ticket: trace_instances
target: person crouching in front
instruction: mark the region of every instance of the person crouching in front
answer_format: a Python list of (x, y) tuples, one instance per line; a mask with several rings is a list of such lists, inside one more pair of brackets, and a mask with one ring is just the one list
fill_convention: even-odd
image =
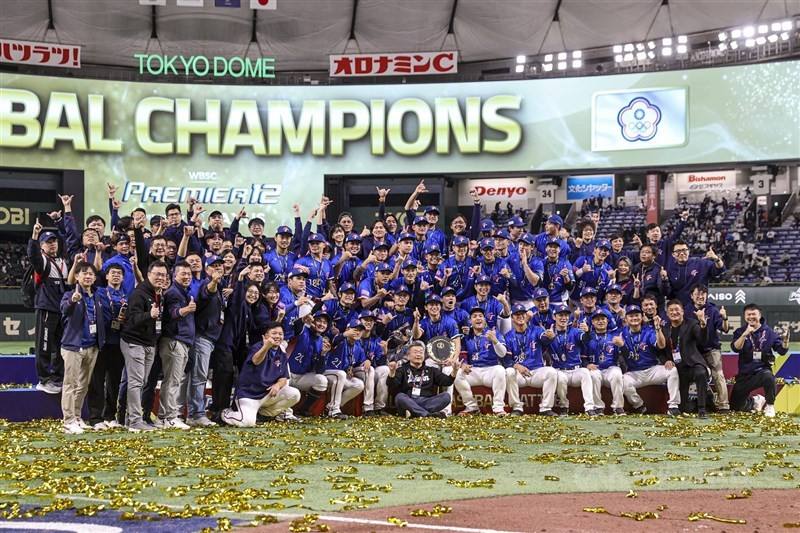
[(251, 346), (246, 360), (242, 366), (238, 379), (234, 401), (238, 410), (224, 409), (220, 418), (225, 424), (241, 427), (255, 427), (258, 414), (268, 417), (276, 417), (299, 402), (301, 394), (299, 390), (288, 385), (289, 379), (288, 357), (281, 345), (284, 339), (282, 325), (278, 322), (270, 322), (266, 326), (262, 339)]
[(452, 399), (450, 393), (446, 392), (437, 393), (437, 388), (442, 387), (446, 388), (453, 384), (460, 364), (457, 359), (452, 359), (452, 375), (446, 375), (436, 366), (425, 365), (425, 344), (419, 341), (414, 341), (407, 349), (408, 363), (400, 365), (397, 361), (391, 361), (387, 364), (389, 369), (388, 380), (389, 384), (398, 391), (395, 397), (395, 404), (400, 415), (409, 412), (411, 417), (426, 417), (447, 418), (445, 410), (451, 403)]

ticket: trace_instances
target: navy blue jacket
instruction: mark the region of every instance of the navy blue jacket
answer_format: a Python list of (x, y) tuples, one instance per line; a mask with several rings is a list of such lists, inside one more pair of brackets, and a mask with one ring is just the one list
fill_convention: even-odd
[(219, 282), (215, 293), (210, 293), (207, 289), (210, 279), (206, 279), (201, 282), (198, 292), (197, 302), (197, 309), (194, 315), (196, 330), (196, 335), (203, 337), (215, 343), (221, 334), (224, 322), (224, 311), (225, 307), (221, 290), (225, 287), (223, 279)]
[(63, 324), (63, 332), (61, 342), (62, 347), (71, 351), (80, 351), (87, 317), (85, 299), (90, 298), (94, 301), (96, 322), (97, 347), (101, 348), (105, 343), (105, 322), (102, 310), (102, 298), (95, 289), (91, 297), (81, 288), (82, 299), (77, 302), (72, 302), (73, 291), (65, 292), (60, 302), (60, 308)]
[(721, 275), (725, 270), (724, 266), (718, 269), (711, 259), (692, 257), (684, 265), (680, 265), (675, 261), (669, 261), (667, 265), (669, 287), (668, 298), (678, 298), (685, 306), (691, 303), (691, 293), (694, 288), (699, 285), (708, 285), (711, 280)]
[[(762, 324), (760, 328), (753, 333), (746, 339), (742, 348), (738, 351), (733, 343), (743, 334), (747, 327), (746, 325), (739, 328), (733, 333), (733, 340), (730, 345), (733, 351), (739, 354), (738, 369), (738, 375), (743, 375), (752, 374), (762, 370), (770, 370), (775, 360), (775, 353), (783, 355), (787, 354), (788, 348), (783, 348), (782, 339), (768, 326), (762, 320)], [(753, 355), (753, 351), (761, 351), (761, 360), (754, 360)]]
[(32, 265), (35, 273), (40, 278), (40, 283), (37, 282), (34, 303), (35, 309), (55, 312), (59, 312), (61, 299), (66, 289), (66, 283), (67, 273), (69, 268), (64, 259), (60, 257), (57, 259), (64, 267), (60, 270), (64, 277), (50, 277), (50, 273), (52, 269), (59, 269), (52, 258), (45, 259), (41, 251), (40, 244), (38, 240), (29, 239), (27, 250), (28, 257)]
[[(707, 301), (704, 307), (708, 330), (706, 340), (699, 346), (701, 353), (705, 353), (711, 350), (719, 350), (721, 347), (721, 342), (719, 336), (719, 332), (722, 328), (723, 321), (718, 308), (713, 302)], [(684, 307), (684, 312), (687, 317), (693, 319), (697, 316), (695, 314), (697, 310), (693, 302)]]
[(189, 345), (193, 345), (195, 338), (195, 318), (194, 313), (190, 313), (185, 316), (180, 316), (179, 309), (189, 304), (190, 298), (189, 289), (184, 289), (174, 283), (164, 292), (164, 313), (163, 336), (180, 341)]

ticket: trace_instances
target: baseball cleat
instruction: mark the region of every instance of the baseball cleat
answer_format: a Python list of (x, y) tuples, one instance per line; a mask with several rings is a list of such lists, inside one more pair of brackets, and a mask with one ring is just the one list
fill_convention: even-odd
[(433, 412), (426, 416), (432, 418), (446, 419), (447, 415), (442, 411), (437, 411), (439, 412)]
[(524, 414), (523, 410), (519, 409), (513, 409), (510, 413), (510, 415), (515, 416), (521, 416)]
[(772, 418), (776, 416), (775, 408), (773, 404), (766, 404), (763, 411), (765, 417), (767, 417)]
[(549, 409), (544, 411), (540, 411), (539, 415), (544, 416), (552, 417), (556, 417), (559, 416), (558, 414), (551, 409)]
[(479, 410), (475, 409), (476, 410), (468, 410), (466, 409), (458, 413), (459, 416), (466, 416), (475, 415), (479, 414)]
[(614, 408), (613, 410), (613, 414), (617, 416), (625, 416), (626, 414), (625, 410), (622, 408)]
[(637, 414), (643, 415), (647, 413), (647, 407), (643, 404), (638, 407), (636, 407), (634, 408), (634, 412)]
[(677, 408), (676, 407), (672, 407), (667, 410), (667, 416), (676, 417), (681, 415), (681, 411)]

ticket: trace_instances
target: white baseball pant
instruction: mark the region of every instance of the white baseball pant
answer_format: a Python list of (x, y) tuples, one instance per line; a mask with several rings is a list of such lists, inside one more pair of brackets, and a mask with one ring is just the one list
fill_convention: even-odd
[(621, 369), (617, 366), (612, 366), (602, 370), (590, 370), (593, 387), (593, 402), (596, 409), (605, 409), (605, 404), (602, 399), (601, 391), (603, 386), (610, 388), (612, 395), (612, 409), (624, 408), (623, 383), (623, 375)]
[(639, 407), (644, 403), (637, 391), (638, 388), (649, 385), (662, 385), (666, 382), (669, 396), (667, 404), (669, 408), (678, 408), (680, 402), (679, 376), (676, 366), (668, 370), (664, 365), (655, 365), (651, 367), (643, 370), (625, 372), (623, 379), (623, 387), (624, 395), (635, 409)]
[(505, 413), (506, 376), (505, 369), (500, 365), (486, 367), (472, 367), (468, 375), (462, 370), (457, 374), (454, 385), (456, 389), (459, 393), (467, 410), (472, 411), (478, 410), (477, 402), (472, 393), (471, 387), (479, 385), (492, 388), (493, 396), (493, 402), (492, 409), (494, 413)]
[(347, 373), (341, 370), (326, 370), (324, 374), (329, 383), (330, 391), (330, 400), (326, 407), (329, 415), (334, 415), (341, 412), (341, 406), (346, 404), (364, 390), (364, 382), (356, 376), (348, 378)]
[(577, 368), (572, 370), (557, 370), (558, 374), (558, 382), (557, 387), (558, 403), (560, 408), (569, 408), (569, 401), (567, 395), (568, 387), (581, 387), (584, 404), (584, 409), (586, 412), (594, 410), (592, 380), (591, 375), (588, 369), (584, 368)]
[(523, 411), (523, 403), (520, 399), (520, 387), (536, 387), (542, 389), (542, 395), (539, 407), (539, 412), (545, 412), (553, 408), (558, 381), (558, 371), (551, 367), (541, 367), (530, 371), (530, 376), (524, 376), (518, 372), (514, 367), (506, 368), (507, 389), (509, 404), (513, 410)]
[[(306, 392), (312, 389), (322, 393), (326, 392), (328, 385), (328, 381), (323, 374), (319, 374), (312, 372), (302, 374), (298, 374), (290, 373), (290, 384), (302, 392)], [(290, 408), (286, 408), (286, 415), (293, 415), (293, 410)]]
[(370, 366), (369, 370), (365, 371), (361, 366), (354, 371), (354, 375), (364, 382), (364, 397), (363, 406), (365, 411), (380, 410), (385, 408), (388, 397), (388, 388), (387, 381), (389, 370), (388, 366), (384, 365), (377, 367)]
[(260, 399), (242, 398), (236, 398), (235, 401), (237, 408), (237, 412), (230, 409), (224, 409), (221, 415), (222, 420), (229, 425), (240, 427), (252, 427), (256, 425), (256, 419), (258, 414), (265, 416), (276, 416), (297, 403), (300, 399), (300, 391), (292, 386), (287, 385), (280, 390), (277, 395), (273, 396), (267, 395)]

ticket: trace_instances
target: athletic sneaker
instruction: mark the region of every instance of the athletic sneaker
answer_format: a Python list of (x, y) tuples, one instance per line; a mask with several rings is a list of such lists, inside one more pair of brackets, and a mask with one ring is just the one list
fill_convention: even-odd
[(144, 432), (150, 432), (156, 429), (153, 425), (146, 424), (145, 422), (141, 421), (127, 426), (128, 431), (135, 433)]
[(292, 413), (286, 411), (281, 413), (274, 418), (275, 421), (282, 422), (298, 422), (302, 421), (296, 416)]
[(512, 416), (522, 416), (524, 413), (524, 411), (520, 409), (513, 409), (510, 414)]
[(773, 404), (766, 404), (764, 408), (764, 416), (767, 417), (772, 418), (776, 416), (775, 408)]
[(626, 414), (624, 408), (614, 408), (613, 410), (613, 414), (617, 416), (625, 416)]
[(106, 421), (104, 422), (106, 426), (107, 429), (115, 429), (124, 427), (124, 426), (115, 420), (109, 420), (111, 421)]
[(667, 410), (667, 416), (676, 417), (681, 415), (681, 411), (677, 408), (676, 407), (672, 407)]
[(81, 419), (77, 419), (76, 422), (80, 428), (85, 430), (89, 429), (92, 429), (92, 426), (88, 424), (84, 421)]
[(75, 421), (63, 425), (63, 432), (66, 434), (80, 434), (84, 433), (84, 429), (80, 427)]
[(93, 425), (92, 428), (96, 431), (104, 431), (110, 428), (104, 420)]
[(754, 412), (761, 412), (765, 409), (766, 400), (764, 396), (760, 395), (753, 396), (753, 400)]
[(212, 427), (218, 425), (205, 416), (202, 416), (197, 418), (186, 418), (186, 425), (193, 427)]
[(60, 394), (62, 390), (62, 383), (50, 382), (45, 384), (46, 389), (47, 387), (47, 392), (51, 394)]
[(362, 416), (367, 417), (378, 416), (379, 414), (377, 411), (373, 410), (365, 410), (362, 414)]
[(148, 424), (147, 422), (143, 422), (148, 425), (149, 425), (153, 428), (158, 429), (164, 429), (165, 425), (164, 426), (165, 422), (164, 420), (159, 418), (152, 419), (152, 423)]
[(163, 429), (173, 429), (186, 430), (190, 429), (190, 426), (186, 424), (178, 418), (168, 419), (163, 422)]
[(638, 407), (634, 407), (634, 412), (637, 414), (643, 415), (647, 413), (647, 408), (645, 404), (644, 403)]
[(334, 419), (341, 420), (345, 420), (349, 418), (349, 416), (348, 415), (341, 412), (337, 412), (339, 413), (330, 414), (329, 417)]
[(433, 418), (446, 419), (447, 415), (442, 411), (439, 411), (428, 414), (427, 417)]
[(36, 390), (50, 394), (49, 390), (46, 383), (38, 382), (35, 387)]
[(599, 415), (598, 410), (594, 409), (593, 409), (585, 411), (585, 414), (590, 417), (598, 417)]
[(466, 409), (461, 411), (457, 414), (460, 416), (465, 416), (476, 415), (480, 413), (479, 409), (469, 410)]
[(559, 415), (556, 413), (551, 409), (549, 410), (541, 411), (540, 410), (539, 415), (543, 416), (556, 417)]

